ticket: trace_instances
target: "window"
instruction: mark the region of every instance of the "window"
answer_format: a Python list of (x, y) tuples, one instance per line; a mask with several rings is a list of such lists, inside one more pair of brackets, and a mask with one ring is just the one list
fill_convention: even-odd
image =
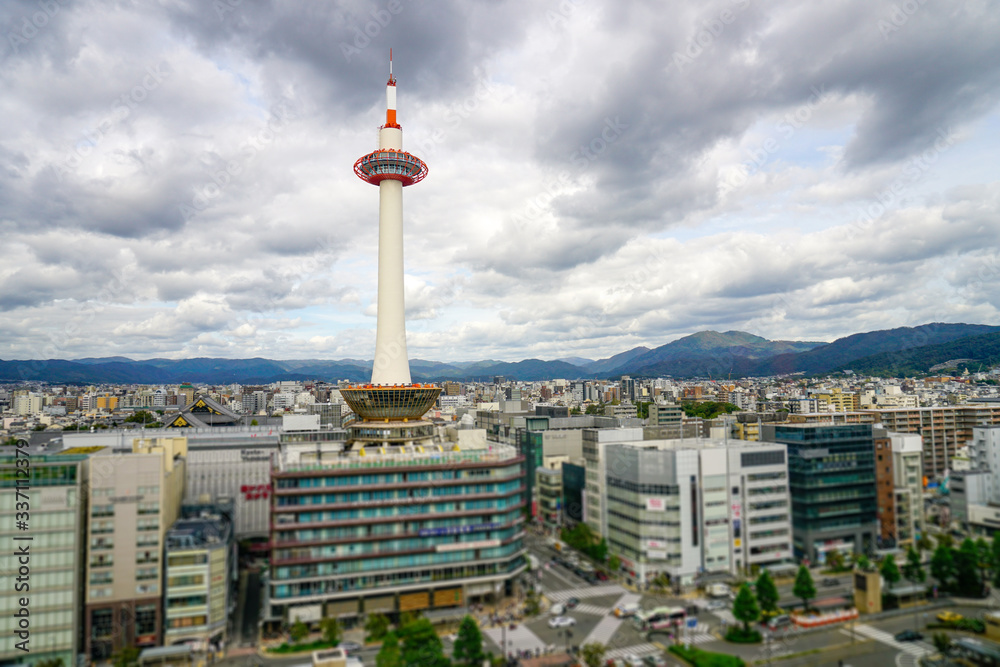
[(140, 605), (136, 607), (136, 613), (135, 626), (137, 635), (147, 635), (156, 633), (157, 605)]
[(91, 638), (96, 639), (111, 637), (113, 630), (113, 611), (110, 609), (98, 609), (92, 611), (91, 618)]
[(785, 450), (770, 450), (772, 451), (752, 452), (745, 452), (741, 453), (741, 467), (751, 467), (769, 465), (780, 465), (785, 463)]

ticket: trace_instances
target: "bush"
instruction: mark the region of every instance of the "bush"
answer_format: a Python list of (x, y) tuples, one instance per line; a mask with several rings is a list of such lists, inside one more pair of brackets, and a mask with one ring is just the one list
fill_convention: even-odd
[(746, 663), (738, 657), (719, 653), (715, 653), (706, 651), (693, 647), (689, 649), (681, 645), (674, 645), (669, 647), (669, 651), (696, 667), (745, 667)]
[(728, 630), (725, 636), (725, 640), (734, 643), (742, 643), (747, 644), (758, 643), (762, 641), (762, 634), (757, 630), (752, 628), (745, 632), (743, 628), (736, 626), (731, 626)]
[(926, 625), (928, 629), (945, 629), (962, 631), (982, 634), (985, 633), (985, 625), (983, 621), (979, 619), (969, 618), (964, 618), (960, 620), (946, 623), (937, 622)]

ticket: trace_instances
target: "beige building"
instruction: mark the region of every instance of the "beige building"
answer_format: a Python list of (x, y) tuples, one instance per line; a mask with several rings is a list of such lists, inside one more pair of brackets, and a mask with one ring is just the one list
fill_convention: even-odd
[(897, 546), (905, 548), (914, 544), (916, 539), (925, 532), (923, 487), (922, 441), (920, 435), (889, 433), (892, 448), (895, 501), (895, 513)]
[(130, 452), (105, 448), (92, 452), (89, 494), (89, 525), (85, 576), (84, 651), (94, 661), (107, 661), (114, 652), (126, 646), (146, 647), (160, 645), (163, 639), (162, 598), (162, 557), (165, 532), (177, 519), (183, 495), (187, 439), (183, 437), (157, 437), (148, 439), (135, 438)]

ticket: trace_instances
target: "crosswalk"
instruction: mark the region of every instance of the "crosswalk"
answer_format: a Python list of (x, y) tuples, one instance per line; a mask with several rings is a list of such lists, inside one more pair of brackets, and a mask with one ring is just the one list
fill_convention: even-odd
[(580, 642), (580, 646), (593, 642), (598, 642), (607, 645), (621, 624), (622, 620), (612, 616), (605, 616), (595, 627), (584, 641)]
[(612, 659), (621, 658), (630, 655), (634, 655), (641, 657), (648, 655), (660, 653), (660, 649), (656, 645), (649, 643), (646, 643), (637, 645), (615, 649), (605, 652), (605, 659)]
[(496, 646), (501, 647), (505, 652), (513, 650), (529, 650), (544, 649), (546, 646), (542, 640), (524, 625), (520, 624), (515, 628), (506, 630), (507, 647), (501, 646), (504, 638), (504, 628), (492, 628), (483, 630), (483, 634), (490, 638)]
[(577, 605), (574, 609), (568, 611), (571, 613), (577, 613), (577, 612), (601, 616), (604, 616), (610, 613), (610, 609), (582, 603)]
[[(626, 591), (623, 587), (615, 584), (593, 587), (582, 587), (578, 589), (572, 589), (547, 592), (545, 597), (554, 602), (563, 602), (573, 597), (580, 598), (585, 598), (624, 594)], [(637, 601), (640, 596), (635, 596)]]
[[(889, 633), (864, 624), (858, 624), (853, 628), (853, 632), (860, 636), (864, 636), (894, 648), (915, 658), (919, 658), (934, 653), (934, 649), (928, 644), (924, 642), (899, 642)], [(844, 627), (840, 632), (846, 635), (851, 635), (851, 630)]]

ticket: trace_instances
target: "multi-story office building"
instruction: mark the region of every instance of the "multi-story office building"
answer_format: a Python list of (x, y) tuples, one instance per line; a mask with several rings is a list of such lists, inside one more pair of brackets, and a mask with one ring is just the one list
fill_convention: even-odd
[(972, 438), (974, 427), (1000, 424), (1000, 404), (976, 404), (910, 409), (893, 409), (873, 411), (882, 426), (892, 432), (921, 434), (923, 441), (923, 452), (924, 474), (929, 477), (944, 477), (952, 456)]
[(893, 450), (889, 434), (885, 429), (875, 428), (873, 432), (873, 441), (875, 449), (875, 466), (877, 518), (879, 526), (879, 532), (876, 538), (877, 543), (880, 548), (893, 548), (896, 544), (897, 525), (894, 462)]
[(630, 428), (618, 429), (609, 428), (605, 429), (585, 429), (582, 434), (583, 442), (583, 454), (586, 470), (586, 485), (584, 497), (584, 520), (592, 531), (600, 535), (607, 535), (607, 518), (604, 510), (606, 482), (606, 472), (604, 462), (605, 450), (608, 445), (642, 441), (644, 437), (642, 428)]
[[(512, 580), (526, 567), (523, 542), (525, 494), (521, 455), (511, 446), (492, 444), (485, 448), (453, 451), (420, 439), (417, 444), (382, 447), (383, 430), (367, 422), (356, 429), (353, 448), (337, 451), (332, 447), (319, 453), (287, 448), (274, 460), (272, 514), (272, 568), (268, 619), (280, 622), (313, 621), (325, 616), (339, 617), (348, 625), (364, 614), (378, 612), (395, 615), (399, 612), (461, 607), (512, 588)], [(362, 442), (368, 436), (376, 437), (378, 442)]]
[(763, 426), (765, 440), (787, 444), (788, 448), (788, 465), (793, 515), (793, 535), (796, 556), (821, 564), (831, 550), (866, 553), (875, 548), (878, 535), (874, 439), (872, 425), (779, 424)]
[[(4, 554), (0, 559), (0, 624), (0, 665), (33, 665), (44, 660), (61, 660), (64, 665), (75, 665), (79, 647), (85, 525), (85, 482), (87, 471), (87, 456), (78, 454), (48, 454), (38, 449), (26, 450), (29, 456), (15, 458), (14, 447), (8, 447), (0, 456), (0, 538), (4, 545)], [(16, 515), (25, 512), (23, 502), (29, 503), (23, 530), (17, 524)], [(29, 552), (24, 562), (18, 554), (23, 549)], [(30, 464), (23, 468), (20, 460), (27, 460)], [(21, 566), (25, 567), (27, 574), (20, 573)], [(23, 618), (28, 630), (20, 625)]]
[(85, 653), (94, 660), (107, 660), (117, 651), (127, 646), (143, 647), (160, 645), (163, 639), (162, 596), (162, 558), (164, 533), (177, 518), (184, 490), (186, 438), (182, 437), (135, 438), (131, 449), (120, 453), (106, 447), (90, 453), (89, 522), (87, 536), (85, 630)]
[(607, 539), (610, 551), (620, 556), (627, 575), (639, 584), (665, 573), (676, 583), (689, 584), (697, 574), (714, 572), (740, 574), (758, 567), (778, 566), (792, 557), (787, 459), (784, 445), (720, 440), (673, 440), (639, 442), (607, 446), (605, 453), (607, 499)]
[(236, 557), (232, 526), (225, 516), (205, 512), (201, 516), (182, 518), (176, 521), (165, 536), (165, 564), (164, 608), (166, 617), (164, 644), (193, 643), (207, 653), (217, 653), (227, 639), (226, 631), (228, 614), (231, 608), (236, 572)]
[(581, 459), (574, 462), (564, 462), (561, 467), (563, 491), (562, 505), (563, 509), (563, 519), (567, 522), (583, 522), (585, 518), (584, 502), (586, 483), (586, 470), (583, 460)]

